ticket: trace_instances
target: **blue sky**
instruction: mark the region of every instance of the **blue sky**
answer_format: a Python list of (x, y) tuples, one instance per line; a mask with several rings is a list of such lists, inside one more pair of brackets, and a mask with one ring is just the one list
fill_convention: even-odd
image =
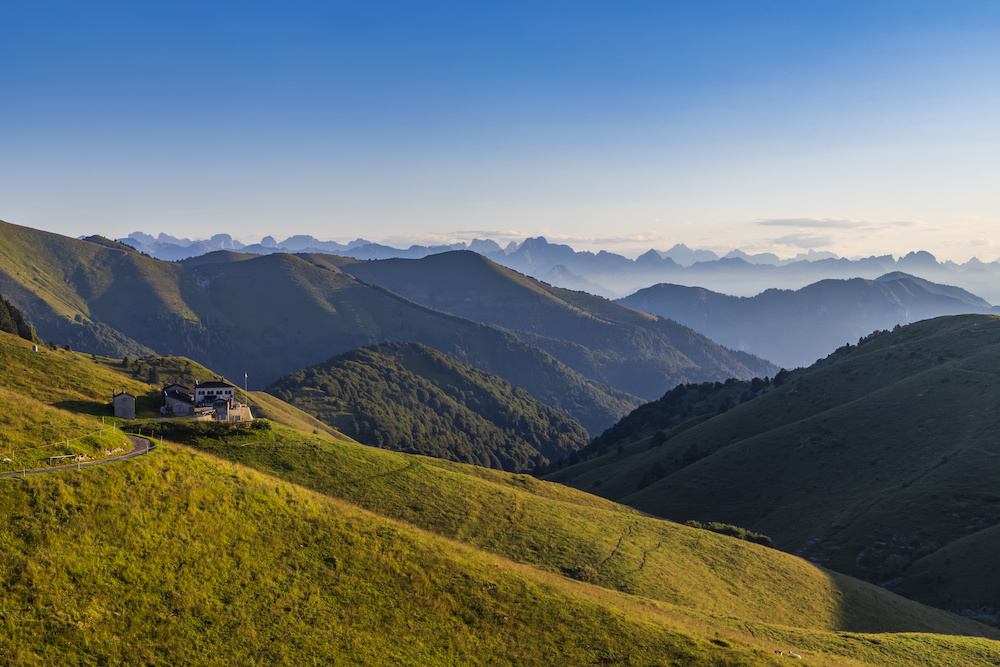
[(397, 244), (492, 237), (502, 242), (542, 234), (581, 249), (602, 247), (627, 254), (674, 245), (775, 252), (785, 257), (813, 248), (850, 256), (927, 250), (945, 259), (997, 259), (1000, 249), (1000, 2), (836, 2), (687, 2), (59, 2), (7, 0), (0, 8), (0, 148), (0, 219), (74, 236), (95, 233), (119, 237), (136, 230), (201, 238), (221, 231), (245, 240), (299, 233), (344, 241), (360, 236)]

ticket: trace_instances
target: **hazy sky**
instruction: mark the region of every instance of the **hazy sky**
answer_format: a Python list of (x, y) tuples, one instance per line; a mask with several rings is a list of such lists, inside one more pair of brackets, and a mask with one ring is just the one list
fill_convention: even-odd
[(539, 235), (583, 249), (601, 247), (627, 254), (674, 245), (794, 254), (810, 248), (851, 256), (929, 250), (941, 258), (1000, 257), (1000, 1), (742, 1), (394, 2), (137, 2), (6, 0), (0, 6), (0, 220), (75, 236), (96, 233), (118, 238), (136, 230), (202, 238), (222, 232), (247, 240), (300, 233), (337, 241), (363, 237), (399, 244), (491, 237), (501, 241)]

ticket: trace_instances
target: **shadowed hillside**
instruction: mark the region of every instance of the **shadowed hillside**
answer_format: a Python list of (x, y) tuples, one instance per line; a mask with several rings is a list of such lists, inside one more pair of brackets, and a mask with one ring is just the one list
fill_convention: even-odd
[(943, 315), (992, 312), (993, 307), (984, 300), (956, 287), (939, 285), (898, 271), (876, 279), (824, 280), (796, 290), (769, 289), (753, 297), (734, 297), (695, 287), (661, 284), (644, 289), (618, 301), (624, 305), (680, 322), (727, 346), (752, 352), (787, 368), (808, 365), (846, 343), (852, 343), (876, 329), (885, 329)]
[(341, 270), (433, 308), (512, 331), (524, 341), (546, 351), (581, 374), (635, 395), (651, 399), (677, 383), (773, 374), (778, 368), (759, 358), (724, 348), (686, 327), (621, 306), (615, 302), (586, 293), (557, 288), (504, 268), (469, 250), (433, 255), (419, 260), (394, 259), (375, 262), (342, 262)]
[[(971, 538), (1000, 523), (1000, 501), (993, 484), (1000, 472), (1000, 456), (994, 435), (1000, 424), (994, 400), (1000, 390), (1000, 378), (993, 369), (1000, 367), (1000, 319), (988, 316), (961, 316), (927, 321), (868, 337), (859, 347), (845, 347), (809, 368), (781, 374), (763, 394), (716, 415), (706, 415), (679, 432), (658, 437), (655, 425), (638, 421), (606, 446), (605, 453), (554, 473), (550, 477), (674, 520), (723, 521), (769, 535), (778, 547), (805, 555), (832, 568), (895, 587), (907, 575), (905, 592), (955, 610), (970, 605), (997, 607), (994, 568), (980, 558), (959, 556), (964, 547), (977, 543)], [(948, 603), (946, 571), (928, 567), (939, 549), (964, 576), (980, 582), (978, 594), (967, 592)], [(923, 585), (936, 589), (933, 596), (920, 592)]]

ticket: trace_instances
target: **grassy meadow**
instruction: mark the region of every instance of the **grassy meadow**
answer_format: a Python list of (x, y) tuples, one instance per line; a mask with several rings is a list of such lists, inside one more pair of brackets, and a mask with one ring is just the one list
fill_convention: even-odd
[[(984, 625), (929, 608), (774, 549), (664, 521), (579, 490), (522, 475), (360, 446), (317, 427), (308, 416), (272, 397), (261, 401), (274, 419), (247, 424), (138, 422), (167, 442), (150, 455), (93, 468), (0, 480), (0, 665), (322, 664), (493, 665), (778, 665), (793, 651), (808, 665), (959, 665), (1000, 663), (1000, 633)], [(57, 430), (98, 425), (110, 387), (149, 391), (116, 361), (62, 351), (35, 351), (4, 334), (0, 339), (6, 369), (42, 377), (63, 372), (75, 380), (43, 383), (14, 379), (0, 395), (10, 413), (27, 417), (5, 424), (3, 434), (39, 435), (47, 418)], [(183, 358), (147, 359), (151, 367), (191, 369)]]
[(151, 456), (104, 468), (10, 481), (0, 485), (0, 504), (6, 517), (0, 563), (4, 594), (0, 601), (0, 659), (8, 664), (279, 664), (589, 664), (627, 660), (630, 665), (655, 665), (667, 660), (697, 665), (770, 664), (770, 652), (675, 625), (667, 613), (519, 566), (261, 474), (196, 453), (170, 448)]
[(893, 635), (822, 631), (687, 612), (677, 606), (596, 587), (428, 533), (409, 524), (198, 451), (168, 445), (148, 457), (79, 472), (72, 471), (0, 482), (0, 507), (7, 519), (0, 530), (0, 580), (5, 583), (0, 605), (0, 660), (17, 665), (78, 664), (435, 664), (450, 665), (501, 664), (759, 665), (782, 664), (774, 651), (794, 651), (804, 656), (803, 664), (975, 664), (1000, 660), (998, 642), (968, 637), (915, 634)]
[(513, 475), (445, 461), (340, 443), (283, 429), (164, 424), (163, 435), (331, 496), (506, 558), (609, 589), (637, 595), (719, 617), (815, 629), (872, 632), (941, 632), (1000, 636), (986, 627), (919, 605), (865, 583), (824, 570), (805, 561), (773, 549), (645, 516), (635, 510), (559, 485), (543, 482), (526, 475)]

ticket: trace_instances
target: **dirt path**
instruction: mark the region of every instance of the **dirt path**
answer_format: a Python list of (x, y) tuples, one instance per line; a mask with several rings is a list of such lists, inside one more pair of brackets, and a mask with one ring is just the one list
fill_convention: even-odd
[(132, 442), (133, 447), (131, 451), (109, 458), (93, 461), (76, 463), (54, 467), (38, 469), (22, 472), (16, 472), (0, 474), (0, 478), (11, 477), (21, 477), (27, 475), (39, 474), (63, 470), (83, 468), (102, 465), (113, 462), (125, 460), (146, 454), (156, 447), (151, 441), (146, 438), (133, 435), (127, 434), (128, 439)]

